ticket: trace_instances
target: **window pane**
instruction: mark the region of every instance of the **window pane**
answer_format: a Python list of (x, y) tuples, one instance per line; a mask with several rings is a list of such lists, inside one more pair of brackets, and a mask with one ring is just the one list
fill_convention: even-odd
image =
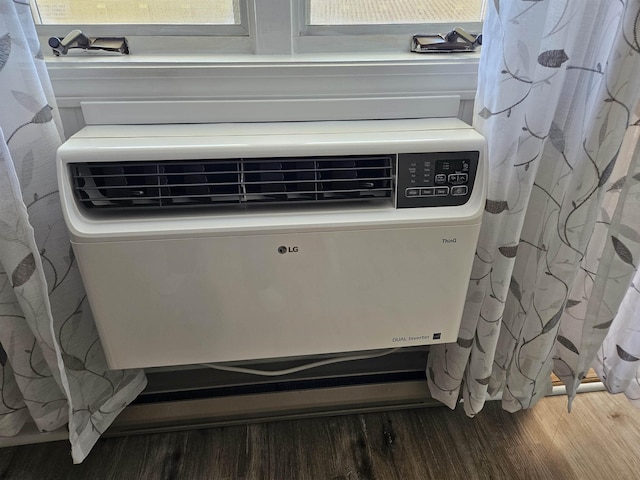
[(309, 0), (309, 25), (316, 25), (383, 24), (440, 23), (463, 22), (478, 22), (482, 20), (483, 4), (485, 0)]
[(95, 0), (32, 0), (32, 7), (37, 23), (45, 24), (232, 24), (241, 24), (237, 0)]

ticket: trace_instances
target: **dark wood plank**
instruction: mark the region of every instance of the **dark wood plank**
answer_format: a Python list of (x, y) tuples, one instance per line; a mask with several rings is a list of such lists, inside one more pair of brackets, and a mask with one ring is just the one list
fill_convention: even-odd
[(610, 395), (603, 391), (578, 395), (574, 401), (571, 414), (567, 412), (566, 397), (545, 398), (531, 411), (534, 421), (544, 429), (551, 440), (548, 451), (561, 452), (564, 459), (569, 463), (577, 478), (607, 479), (611, 478), (628, 479), (640, 477), (640, 410), (633, 407), (623, 395)]
[[(370, 443), (374, 452), (374, 469), (379, 478), (400, 479), (404, 478), (439, 479), (446, 473), (452, 478), (479, 479), (547, 478), (553, 478), (545, 457), (543, 444), (530, 442), (525, 445), (519, 445), (517, 432), (514, 427), (518, 422), (512, 422), (506, 427), (493, 419), (490, 411), (473, 419), (465, 417), (463, 411), (447, 412), (443, 409), (438, 413), (422, 410), (387, 413), (383, 419), (379, 415), (366, 420), (370, 426)], [(498, 405), (492, 404), (487, 409), (492, 410)], [(566, 475), (558, 478), (572, 478)]]
[(30, 445), (4, 449), (12, 452), (9, 464), (2, 464), (0, 467), (0, 479), (6, 479), (36, 480), (45, 479), (61, 479), (65, 478), (65, 474), (71, 466), (70, 446), (68, 442), (55, 442), (46, 444)]
[(334, 479), (365, 478), (370, 469), (370, 462), (366, 450), (366, 440), (361, 432), (357, 415), (340, 417), (322, 418), (273, 423), (268, 425), (269, 434), (270, 466), (269, 475), (265, 478), (279, 478), (312, 479), (321, 478)]
[(636, 478), (640, 468), (640, 412), (632, 407), (624, 397), (598, 392), (578, 395), (572, 414), (566, 413), (566, 397), (545, 398), (534, 409), (511, 414), (502, 410), (498, 402), (490, 402), (476, 418), (468, 419), (461, 408), (451, 411), (443, 407), (296, 420), (178, 432), (102, 439), (82, 465), (72, 465), (67, 441), (0, 449), (0, 478), (22, 480), (39, 479), (119, 479), (167, 480), (172, 479), (329, 479), (333, 480), (492, 479), (535, 479)]

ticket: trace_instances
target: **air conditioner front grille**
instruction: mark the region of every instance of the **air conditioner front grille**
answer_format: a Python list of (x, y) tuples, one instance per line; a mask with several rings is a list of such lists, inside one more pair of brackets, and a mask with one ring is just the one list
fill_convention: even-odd
[(116, 209), (167, 208), (186, 206), (260, 204), (357, 200), (365, 200), (392, 197), (392, 167), (396, 155), (374, 155), (367, 156), (264, 158), (205, 160), (81, 163), (70, 164), (74, 193), (79, 204), (86, 209), (112, 210)]

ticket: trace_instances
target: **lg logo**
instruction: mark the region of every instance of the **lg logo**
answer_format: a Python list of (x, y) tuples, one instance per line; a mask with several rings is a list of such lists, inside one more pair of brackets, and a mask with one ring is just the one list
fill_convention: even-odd
[(280, 246), (277, 250), (279, 254), (294, 253), (298, 253), (299, 250), (297, 246), (289, 247), (284, 246)]

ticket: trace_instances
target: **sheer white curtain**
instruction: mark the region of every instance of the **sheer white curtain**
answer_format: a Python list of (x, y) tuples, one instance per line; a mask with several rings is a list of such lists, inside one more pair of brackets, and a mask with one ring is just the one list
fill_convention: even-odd
[(30, 418), (44, 432), (68, 424), (74, 462), (80, 462), (117, 414), (144, 388), (146, 380), (141, 371), (111, 371), (107, 368), (70, 245), (59, 202), (56, 179), (55, 154), (62, 139), (59, 117), (27, 2), (0, 0), (0, 142), (0, 436), (16, 435)]
[[(549, 390), (551, 369), (567, 384), (570, 398), (595, 358), (634, 276), (640, 254), (640, 223), (638, 201), (640, 190), (640, 165), (633, 149), (620, 151), (623, 138), (631, 123), (640, 85), (640, 0), (562, 0), (515, 1), (495, 0), (489, 3), (485, 24), (474, 126), (487, 137), (490, 174), (488, 198), (458, 343), (432, 347), (427, 368), (432, 395), (453, 408), (462, 389), (466, 413), (473, 416), (482, 408), (487, 394), (502, 391), (503, 407), (511, 411), (530, 407)], [(620, 350), (608, 346), (606, 355), (616, 354), (626, 363), (640, 354), (640, 342)], [(640, 329), (637, 315), (634, 329)]]
[[(632, 283), (623, 299), (619, 309), (602, 346), (598, 350), (594, 368), (609, 391), (613, 393), (624, 393), (634, 405), (640, 407), (640, 271), (636, 271)], [(623, 155), (640, 156), (640, 121), (636, 121), (634, 125), (629, 129), (623, 145)], [(618, 183), (615, 190), (622, 189), (627, 182), (640, 182), (640, 173), (630, 176), (626, 175), (616, 176)], [(623, 224), (621, 230), (625, 236), (640, 241), (640, 229), (635, 229)], [(636, 193), (634, 197), (635, 205), (636, 225), (640, 224), (640, 193)]]

